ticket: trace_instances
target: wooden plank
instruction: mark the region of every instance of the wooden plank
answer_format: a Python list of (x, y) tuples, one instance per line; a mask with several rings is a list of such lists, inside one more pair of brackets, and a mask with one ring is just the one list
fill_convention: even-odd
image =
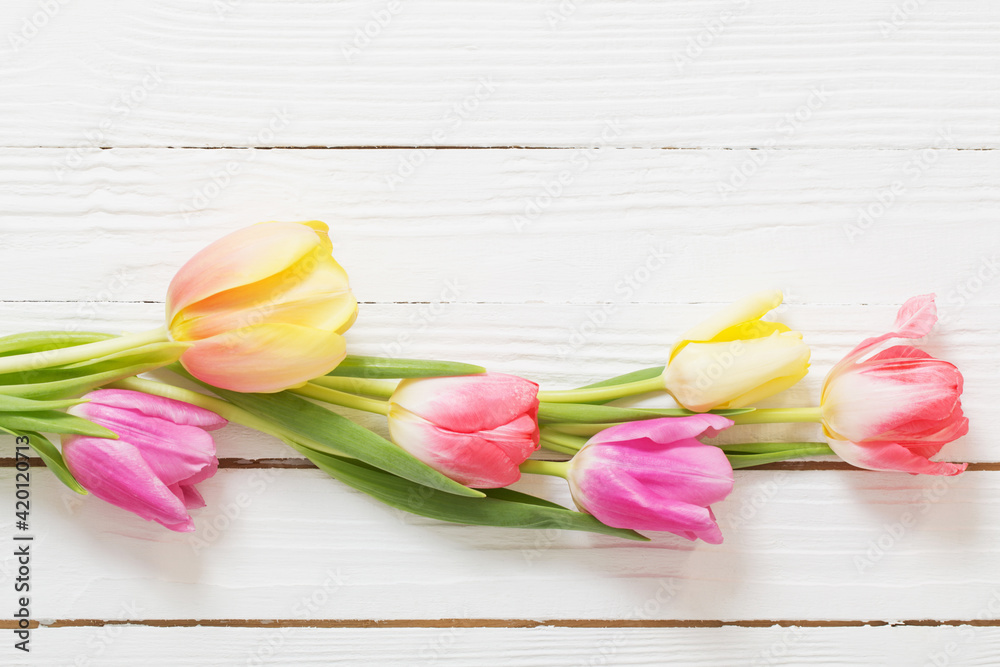
[[(656, 667), (669, 655), (669, 664), (684, 667), (787, 666), (844, 664), (861, 666), (946, 664), (952, 667), (988, 666), (1000, 662), (1000, 630), (994, 627), (897, 627), (641, 628), (506, 628), (369, 628), (158, 628), (135, 626), (112, 626), (97, 628), (46, 628), (34, 632), (32, 660), (45, 660), (47, 664), (98, 664), (108, 667), (132, 667), (138, 654), (149, 667), (195, 664), (204, 666), (281, 664), (462, 666), (484, 664), (508, 667), (570, 667), (608, 665)], [(39, 664), (15, 658), (11, 665)]]
[(996, 2), (937, 3), (853, 0), (825, 7), (785, 0), (668, 3), (601, 0), (539, 4), (531, 1), (478, 3), (475, 12), (452, 0), (315, 3), (268, 0), (224, 0), (194, 5), (180, 0), (125, 7), (107, 0), (73, 6), (21, 0), (7, 11), (3, 31), (5, 95), (0, 102), (0, 146), (69, 146), (85, 154), (104, 146), (340, 146), (385, 145), (743, 147), (921, 147), (944, 143), (958, 147), (1000, 146), (997, 29), (1000, 19)]
[[(622, 304), (618, 305), (441, 303), (437, 304), (362, 304), (359, 320), (347, 335), (352, 354), (448, 359), (483, 364), (492, 370), (524, 375), (549, 388), (575, 387), (601, 378), (664, 363), (670, 345), (686, 329), (710, 313), (718, 304)], [(973, 301), (960, 309), (944, 308), (949, 318), (922, 344), (929, 352), (958, 364), (966, 379), (963, 404), (972, 424), (970, 435), (946, 446), (941, 455), (950, 460), (989, 462), (1000, 461), (992, 434), (1000, 428), (1000, 419), (994, 407), (1000, 400), (995, 374), (1000, 366), (1000, 352), (995, 343), (995, 332), (1000, 329), (1000, 310), (988, 303)], [(779, 317), (802, 332), (812, 349), (812, 371), (799, 385), (761, 405), (780, 406), (807, 406), (817, 403), (825, 374), (845, 353), (864, 338), (886, 331), (895, 317), (896, 305), (821, 305), (793, 303), (783, 307)], [(0, 335), (39, 329), (119, 331), (139, 331), (159, 326), (163, 304), (102, 302), (89, 304), (0, 302)], [(241, 427), (229, 427), (217, 433), (220, 456), (249, 458), (298, 457), (293, 449)], [(741, 426), (720, 437), (720, 442), (824, 439), (817, 425)], [(384, 419), (351, 411), (350, 415), (385, 435)], [(11, 439), (0, 438), (0, 456), (11, 456)], [(669, 398), (662, 397), (644, 404), (670, 406)], [(797, 301), (802, 293), (791, 293)]]
[[(971, 620), (986, 609), (994, 620), (1000, 585), (998, 527), (990, 518), (1000, 511), (1000, 472), (973, 472), (947, 480), (863, 472), (740, 472), (733, 496), (714, 507), (727, 540), (722, 546), (695, 544), (664, 534), (645, 546), (590, 534), (469, 527), (445, 524), (394, 511), (311, 470), (224, 470), (202, 486), (209, 506), (196, 516), (197, 533), (176, 535), (99, 501), (75, 497), (47, 475), (32, 476), (32, 612), (35, 619), (433, 619), (440, 618), (666, 620)], [(547, 478), (522, 481), (521, 488), (565, 503), (570, 501), (559, 480)], [(5, 582), (12, 577), (13, 556), (5, 554), (0, 564)], [(2, 488), (12, 488), (12, 469), (0, 470)], [(12, 516), (2, 515), (0, 531), (13, 533)]]
[[(630, 150), (604, 151), (589, 159), (574, 151), (435, 151), (403, 184), (389, 184), (408, 151), (107, 150), (88, 155), (83, 167), (60, 172), (61, 150), (0, 150), (0, 300), (161, 301), (171, 276), (196, 250), (233, 229), (264, 219), (323, 219), (331, 224), (338, 258), (348, 270), (361, 302), (447, 301), (521, 303), (720, 302), (754, 289), (784, 287), (793, 302), (898, 304), (914, 293), (939, 292), (943, 306), (959, 309), (969, 302), (1000, 304), (1000, 230), (995, 221), (1000, 202), (1000, 151), (686, 151)], [(749, 163), (751, 176), (734, 180)]]

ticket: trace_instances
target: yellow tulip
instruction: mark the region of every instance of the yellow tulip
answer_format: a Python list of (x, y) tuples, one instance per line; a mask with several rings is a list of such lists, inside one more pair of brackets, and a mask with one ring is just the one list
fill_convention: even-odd
[(236, 231), (204, 248), (179, 270), (170, 285), (167, 298), (167, 324), (172, 340), (193, 343), (181, 357), (181, 362), (193, 376), (212, 385), (241, 392), (277, 392), (298, 385), (333, 370), (347, 354), (343, 334), (354, 322), (358, 309), (345, 271), (333, 258), (327, 225), (318, 221), (303, 222), (266, 222)]
[(810, 352), (800, 333), (781, 323), (763, 321), (761, 317), (782, 303), (781, 291), (758, 292), (731, 305), (687, 332), (679, 343), (674, 347), (662, 376), (664, 386), (682, 406), (690, 410), (702, 412), (714, 409), (738, 408), (750, 405), (793, 386), (807, 373)]

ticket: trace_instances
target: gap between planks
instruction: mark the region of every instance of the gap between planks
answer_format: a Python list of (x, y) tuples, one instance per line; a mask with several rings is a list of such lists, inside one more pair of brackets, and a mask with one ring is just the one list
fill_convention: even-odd
[[(734, 620), (730, 621), (712, 620), (630, 620), (608, 619), (553, 619), (544, 621), (527, 619), (451, 618), (437, 619), (393, 619), (383, 620), (361, 619), (142, 619), (120, 620), (86, 619), (61, 619), (44, 622), (31, 621), (30, 628), (96, 627), (124, 625), (158, 627), (300, 628), (525, 628), (548, 627), (589, 629), (598, 628), (714, 628), (731, 627), (766, 628), (775, 626), (786, 627), (822, 627), (827, 628), (850, 627), (950, 627), (961, 626), (1000, 627), (1000, 619), (963, 619), (947, 620), (917, 619), (893, 621), (877, 620)], [(17, 621), (1, 620), (0, 629), (17, 629)]]

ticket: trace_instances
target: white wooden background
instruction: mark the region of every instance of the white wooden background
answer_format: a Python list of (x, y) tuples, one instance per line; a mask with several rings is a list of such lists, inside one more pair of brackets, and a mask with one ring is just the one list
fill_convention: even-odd
[[(886, 331), (900, 302), (935, 290), (944, 321), (925, 344), (964, 371), (971, 433), (942, 452), (950, 460), (972, 462), (969, 473), (947, 480), (855, 471), (829, 459), (738, 473), (735, 493), (715, 508), (727, 540), (717, 547), (663, 536), (644, 546), (587, 535), (450, 526), (392, 511), (310, 469), (282, 444), (232, 426), (218, 436), (224, 469), (203, 487), (210, 506), (198, 514), (195, 535), (172, 534), (91, 499), (80, 501), (45, 472), (34, 476), (34, 632), (30, 657), (12, 649), (13, 559), (0, 548), (1, 663), (15, 665), (662, 665), (994, 665), (1000, 662), (1000, 416), (1000, 280), (1000, 5), (990, 1), (854, 0), (823, 4), (776, 0), (341, 1), (173, 0), (158, 2), (5, 0), (0, 18), (0, 334), (40, 328), (133, 331), (157, 325), (169, 277), (194, 251), (232, 229), (261, 220), (325, 219), (363, 306), (349, 343), (355, 353), (458, 359), (533, 377), (555, 388), (662, 362), (674, 337), (720, 304), (759, 288), (783, 288), (788, 298), (780, 317), (804, 332), (814, 351), (811, 376), (774, 404), (813, 404), (826, 369), (861, 338)], [(735, 429), (724, 437), (819, 439), (815, 426)], [(2, 536), (13, 531), (13, 473), (9, 457), (0, 469)], [(570, 501), (555, 481), (530, 479), (522, 487)]]

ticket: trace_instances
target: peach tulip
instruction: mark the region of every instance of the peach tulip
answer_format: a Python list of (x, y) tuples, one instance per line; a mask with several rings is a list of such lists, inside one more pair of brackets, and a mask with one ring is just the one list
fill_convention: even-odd
[(205, 247), (180, 269), (169, 286), (166, 311), (169, 332), (173, 340), (192, 343), (179, 359), (186, 369), (198, 379), (219, 387), (242, 392), (278, 392), (332, 371), (347, 355), (343, 334), (356, 319), (357, 305), (344, 270), (331, 256), (332, 246), (324, 222), (266, 222), (241, 229)]

